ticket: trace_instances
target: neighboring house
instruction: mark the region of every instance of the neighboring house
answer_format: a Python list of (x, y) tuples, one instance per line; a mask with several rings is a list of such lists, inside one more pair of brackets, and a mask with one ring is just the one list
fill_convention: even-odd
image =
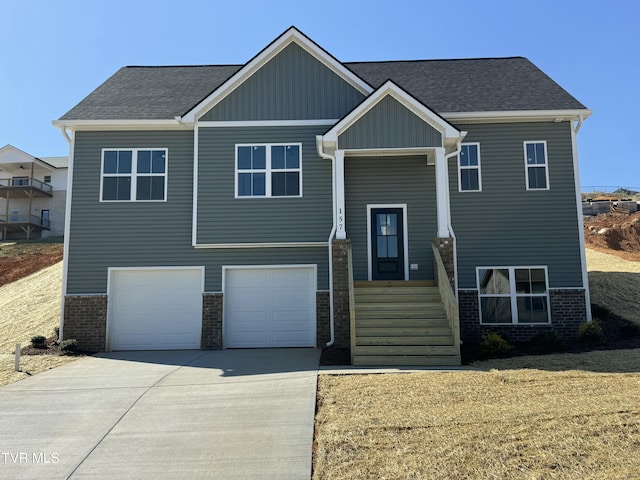
[(0, 148), (0, 239), (29, 239), (52, 236), (60, 236), (64, 234), (65, 211), (67, 182), (67, 157), (34, 157), (10, 145)]
[(81, 348), (96, 350), (338, 346), (350, 348), (354, 364), (459, 364), (459, 342), (478, 341), (483, 333), (496, 330), (516, 342), (552, 330), (565, 337), (574, 336), (579, 325), (590, 318), (575, 134), (591, 112), (525, 58), (342, 63), (292, 26), (245, 65), (122, 68), (55, 123), (70, 141), (72, 188), (66, 239), (63, 338), (76, 338)]

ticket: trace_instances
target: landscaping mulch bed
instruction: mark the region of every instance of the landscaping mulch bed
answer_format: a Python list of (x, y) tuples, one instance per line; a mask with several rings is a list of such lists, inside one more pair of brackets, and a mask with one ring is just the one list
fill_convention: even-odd
[(86, 356), (85, 352), (62, 350), (57, 342), (56, 336), (53, 336), (46, 339), (46, 346), (41, 348), (35, 347), (30, 344), (20, 349), (20, 355), (45, 355), (68, 356)]

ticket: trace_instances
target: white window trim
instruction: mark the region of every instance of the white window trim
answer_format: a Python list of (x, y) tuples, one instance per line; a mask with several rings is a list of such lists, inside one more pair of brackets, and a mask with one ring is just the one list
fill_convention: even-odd
[[(168, 168), (169, 170), (168, 148), (158, 147), (139, 148), (119, 147), (117, 148), (103, 148), (101, 152), (100, 181), (100, 186), (99, 199), (100, 203), (119, 203), (146, 202), (159, 203), (167, 201), (168, 183)], [(137, 200), (137, 176), (162, 176), (165, 178), (164, 185), (164, 194), (162, 200)], [(104, 177), (131, 177), (131, 191), (129, 200), (103, 200), (103, 193)], [(132, 151), (132, 164), (131, 173), (127, 173), (123, 174), (119, 173), (107, 174), (104, 173), (104, 160), (106, 151)], [(139, 151), (165, 151), (165, 170), (163, 174), (155, 173), (137, 173), (137, 156)]]
[[(460, 162), (460, 152), (457, 157), (458, 169), (458, 182), (459, 192), (482, 192), (481, 158), (480, 147), (480, 142), (469, 142), (465, 143), (461, 143), (461, 147), (473, 145), (476, 146), (477, 150), (478, 166), (462, 166)], [(475, 169), (478, 171), (478, 190), (462, 190), (462, 181), (461, 176), (462, 170), (470, 170)]]
[[(525, 185), (527, 191), (544, 191), (550, 189), (549, 176), (548, 151), (547, 144), (546, 140), (528, 140), (523, 142), (523, 150), (525, 169)], [(528, 165), (527, 162), (527, 145), (532, 144), (538, 144), (541, 143), (544, 145), (544, 158), (545, 162), (544, 164)], [(529, 188), (529, 168), (540, 168), (544, 166), (545, 172), (546, 184), (546, 188)]]
[[(485, 325), (507, 326), (512, 325), (527, 325), (534, 326), (547, 325), (551, 323), (550, 312), (551, 308), (550, 304), (549, 291), (550, 291), (547, 266), (539, 266), (482, 266), (476, 267), (476, 285), (478, 289), (478, 304), (480, 324)], [(547, 323), (531, 323), (519, 322), (517, 306), (517, 299), (521, 297), (537, 297), (546, 298), (547, 306)], [(483, 322), (481, 298), (491, 297), (511, 298), (511, 310), (512, 322), (508, 323), (493, 323)], [(490, 269), (496, 270), (498, 269), (509, 270), (509, 276), (510, 293), (506, 294), (482, 294), (480, 290), (480, 271)], [(520, 269), (528, 269), (526, 270), (540, 269), (544, 270), (546, 287), (545, 293), (540, 293), (518, 294), (516, 291), (515, 270)]]
[(371, 213), (372, 209), (387, 208), (403, 209), (403, 230), (404, 266), (404, 280), (409, 281), (409, 266), (408, 235), (407, 204), (367, 204), (367, 245), (368, 267), (368, 280), (372, 282), (372, 266), (373, 268), (371, 237), (372, 228), (371, 221)]
[[(243, 143), (235, 144), (234, 161), (234, 199), (252, 199), (275, 198), (301, 198), (303, 194), (302, 142), (282, 142), (280, 143)], [(266, 151), (265, 170), (264, 168), (265, 178), (265, 196), (252, 195), (240, 196), (238, 193), (238, 178), (239, 174), (238, 165), (238, 147), (254, 147), (257, 146), (264, 146)], [(271, 174), (274, 172), (293, 172), (295, 171), (299, 172), (299, 195), (293, 195), (276, 196), (272, 195), (271, 182)], [(299, 150), (299, 168), (271, 169), (271, 146), (298, 146)], [(256, 170), (252, 169), (250, 170), (242, 170), (242, 173), (251, 173), (264, 171), (262, 169)]]

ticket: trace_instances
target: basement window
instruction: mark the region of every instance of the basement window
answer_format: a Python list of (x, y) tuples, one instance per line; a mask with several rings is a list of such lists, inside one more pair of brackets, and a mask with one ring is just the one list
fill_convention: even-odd
[(482, 324), (541, 324), (550, 323), (547, 267), (476, 267), (479, 296), (480, 312), (480, 319)]

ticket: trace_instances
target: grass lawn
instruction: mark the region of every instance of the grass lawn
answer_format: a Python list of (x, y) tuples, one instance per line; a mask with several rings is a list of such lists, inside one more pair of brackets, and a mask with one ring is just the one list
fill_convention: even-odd
[(319, 379), (313, 479), (617, 479), (640, 479), (640, 349), (515, 358), (475, 363), (476, 371), (331, 376), (322, 374)]

